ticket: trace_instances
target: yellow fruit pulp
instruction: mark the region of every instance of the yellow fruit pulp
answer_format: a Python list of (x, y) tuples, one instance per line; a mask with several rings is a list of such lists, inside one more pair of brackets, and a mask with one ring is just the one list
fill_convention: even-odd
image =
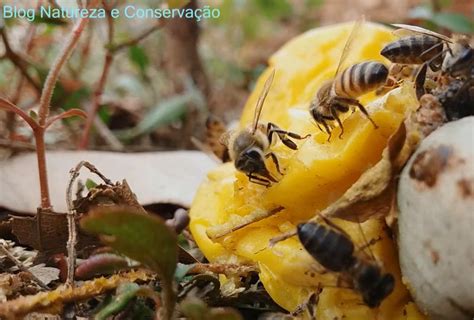
[[(297, 143), (299, 148), (296, 152), (278, 142), (272, 146), (284, 171), (284, 176), (279, 176), (270, 160), (268, 165), (273, 175), (279, 177), (279, 182), (268, 188), (251, 183), (243, 173), (236, 171), (232, 163), (225, 164), (210, 172), (198, 191), (190, 211), (191, 221), (190, 227), (195, 240), (209, 261), (227, 263), (252, 263), (260, 266), (260, 278), (267, 291), (277, 303), (287, 310), (292, 311), (306, 302), (308, 298), (319, 286), (323, 287), (317, 308), (317, 319), (333, 319), (337, 317), (347, 319), (424, 319), (415, 306), (401, 280), (396, 248), (383, 221), (371, 219), (360, 225), (367, 239), (381, 238), (371, 249), (387, 271), (392, 273), (396, 279), (395, 291), (377, 308), (371, 309), (363, 304), (358, 293), (351, 290), (335, 287), (337, 274), (329, 272), (322, 274), (321, 267), (302, 247), (297, 238), (293, 237), (269, 247), (269, 240), (285, 232), (294, 230), (297, 223), (307, 220), (341, 196), (358, 178), (363, 172), (379, 161), (388, 139), (402, 121), (407, 111), (416, 108), (418, 104), (410, 86), (403, 86), (376, 100), (375, 93), (370, 93), (360, 98), (379, 128), (375, 129), (360, 111), (343, 115), (344, 133), (342, 139), (338, 138), (341, 129), (335, 128), (329, 143), (326, 134), (317, 128), (308, 111), (309, 103), (323, 82), (334, 77), (341, 53), (353, 25), (349, 23), (311, 30), (290, 41), (270, 58), (270, 66), (260, 78), (244, 109), (241, 120), (241, 127), (247, 127), (252, 121), (255, 104), (272, 69), (277, 70), (262, 113), (261, 122), (273, 122), (283, 129), (303, 135), (310, 133), (311, 137)], [(395, 38), (389, 29), (376, 24), (366, 23), (354, 43), (344, 67), (367, 60), (376, 60), (388, 63), (379, 53), (383, 46)], [(208, 235), (210, 228), (228, 223), (237, 222), (257, 210), (270, 210), (279, 206), (285, 207), (281, 212), (217, 239), (211, 239)], [(358, 224), (342, 221), (336, 222), (351, 235), (355, 243), (362, 245), (364, 240)]]

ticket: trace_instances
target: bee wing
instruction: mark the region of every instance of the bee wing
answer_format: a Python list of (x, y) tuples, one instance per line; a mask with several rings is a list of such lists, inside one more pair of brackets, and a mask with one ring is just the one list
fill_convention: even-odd
[(344, 47), (336, 70), (335, 77), (340, 73), (345, 62), (347, 58), (355, 39), (356, 39), (359, 33), (360, 33), (361, 27), (365, 21), (365, 17), (361, 16), (355, 23), (347, 40)]
[(393, 24), (391, 25), (398, 28), (400, 28), (393, 33), (395, 33), (400, 36), (408, 35), (410, 34), (417, 33), (426, 35), (438, 38), (439, 39), (450, 43), (454, 43), (452, 39), (448, 37), (443, 35), (424, 28), (416, 26), (404, 24)]
[(252, 134), (254, 134), (257, 129), (259, 120), (263, 106), (265, 100), (267, 96), (275, 75), (275, 69), (273, 69), (270, 75), (267, 79), (264, 85), (264, 87), (259, 97), (255, 108), (253, 121), (252, 126)]

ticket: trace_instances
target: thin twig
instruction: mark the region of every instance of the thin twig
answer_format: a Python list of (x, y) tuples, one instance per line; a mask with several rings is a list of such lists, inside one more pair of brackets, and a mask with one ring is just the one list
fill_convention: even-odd
[(70, 170), (70, 174), (71, 176), (67, 187), (66, 194), (66, 201), (68, 210), (67, 214), (68, 230), (67, 253), (68, 253), (67, 260), (67, 278), (66, 283), (74, 287), (74, 277), (75, 263), (76, 257), (75, 248), (77, 241), (77, 233), (75, 220), (76, 212), (73, 202), (72, 197), (72, 190), (74, 182), (79, 175), (79, 171), (83, 165), (83, 161), (81, 161), (75, 168)]
[(277, 244), (277, 243), (285, 240), (297, 235), (297, 231), (295, 230), (288, 232), (274, 237), (269, 240), (269, 248), (271, 248)]
[(5, 48), (5, 57), (9, 59), (19, 70), (21, 73), (27, 80), (35, 89), (38, 94), (41, 90), (41, 87), (39, 83), (31, 77), (31, 76), (27, 71), (26, 67), (29, 63), (13, 50), (10, 45), (8, 37), (6, 33), (5, 28), (0, 28), (0, 34), (4, 44)]
[(279, 206), (270, 210), (258, 210), (251, 213), (241, 218), (239, 221), (226, 223), (221, 225), (210, 227), (206, 230), (207, 235), (212, 239), (218, 239), (243, 228), (249, 225), (257, 222), (267, 218), (283, 210), (285, 207)]
[[(80, 143), (79, 144), (79, 149), (86, 149), (89, 142), (90, 132), (100, 105), (101, 103), (101, 99), (105, 86), (114, 57), (113, 53), (108, 49), (106, 49), (105, 60), (103, 66), (102, 72), (98, 83), (93, 95), (92, 103), (90, 107), (88, 112), (88, 116)], [(103, 4), (107, 11), (108, 40), (106, 48), (112, 46), (114, 34), (114, 21), (110, 13), (110, 9), (104, 0)]]
[(68, 254), (67, 263), (68, 268), (67, 279), (66, 283), (72, 286), (74, 285), (75, 262), (76, 258), (75, 247), (77, 243), (77, 235), (76, 224), (75, 220), (76, 212), (72, 198), (72, 192), (73, 186), (75, 181), (79, 175), (79, 172), (82, 167), (85, 167), (100, 177), (106, 184), (111, 185), (113, 184), (112, 181), (105, 177), (95, 166), (90, 163), (86, 161), (82, 161), (77, 164), (75, 168), (71, 169), (70, 172), (71, 176), (67, 187), (66, 194), (66, 200), (68, 211), (67, 215), (68, 227), (68, 235), (67, 250)]
[(165, 25), (165, 20), (161, 19), (162, 20), (159, 20), (152, 26), (141, 34), (134, 38), (133, 39), (127, 40), (112, 47), (109, 49), (114, 53), (122, 50), (128, 47), (135, 45), (141, 41), (143, 40), (154, 32), (161, 28)]
[(36, 148), (34, 144), (27, 142), (17, 141), (13, 141), (9, 139), (4, 139), (0, 138), (0, 147), (4, 147), (19, 150), (25, 150), (32, 151), (36, 150)]
[[(90, 18), (86, 17), (81, 19), (76, 25), (61, 51), (54, 62), (49, 72), (45, 82), (40, 100), (39, 111), (38, 116), (40, 125), (44, 126), (49, 113), (49, 108), (53, 92), (62, 67), (67, 60), (69, 58), (79, 39), (81, 34)], [(89, 8), (93, 8), (96, 7), (98, 0), (92, 0)]]
[(99, 136), (106, 141), (106, 142), (110, 147), (111, 150), (118, 151), (124, 151), (125, 148), (121, 141), (115, 136), (107, 126), (100, 118), (99, 116), (95, 116), (94, 121), (94, 126)]
[(257, 272), (260, 270), (256, 266), (248, 265), (229, 264), (213, 263), (206, 264), (202, 263), (196, 264), (186, 273), (189, 274), (199, 274), (209, 272), (220, 274), (231, 275), (244, 275), (253, 272)]
[(34, 280), (42, 289), (49, 290), (49, 287), (45, 284), (38, 278), (15, 257), (10, 253), (8, 249), (3, 246), (4, 245), (0, 243), (0, 252), (2, 253), (17, 266), (19, 270), (23, 272), (28, 273), (32, 280)]

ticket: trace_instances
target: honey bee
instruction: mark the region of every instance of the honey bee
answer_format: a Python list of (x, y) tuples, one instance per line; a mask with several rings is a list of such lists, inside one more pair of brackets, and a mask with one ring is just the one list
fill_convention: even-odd
[(242, 130), (228, 132), (221, 137), (221, 141), (228, 147), (230, 159), (234, 162), (236, 169), (246, 174), (251, 182), (269, 187), (273, 183), (278, 181), (272, 176), (265, 163), (265, 159), (270, 157), (274, 164), (279, 174), (283, 174), (280, 170), (279, 162), (275, 154), (269, 150), (272, 143), (273, 135), (276, 134), (283, 144), (289, 148), (294, 150), (298, 149), (296, 143), (289, 138), (302, 140), (310, 136), (309, 134), (303, 137), (295, 133), (283, 130), (273, 123), (269, 122), (266, 126), (259, 121), (264, 102), (267, 96), (276, 71), (274, 69), (266, 81), (262, 92), (257, 102), (252, 125)]
[(377, 307), (393, 291), (395, 284), (395, 280), (392, 274), (384, 272), (373, 256), (371, 257), (359, 250), (355, 251), (355, 246), (349, 236), (341, 229), (326, 218), (324, 219), (328, 226), (315, 222), (310, 222), (302, 223), (297, 226), (297, 233), (300, 241), (308, 253), (321, 265), (326, 269), (330, 271), (339, 273), (342, 280), (348, 283), (350, 287), (361, 294), (364, 303), (371, 308)]
[(415, 85), (419, 98), (425, 91), (423, 86), (426, 75), (426, 71), (428, 64), (432, 71), (436, 71), (441, 70), (441, 77), (461, 78), (466, 79), (473, 77), (474, 69), (474, 49), (470, 46), (468, 36), (457, 35), (451, 38), (420, 27), (402, 24), (394, 24), (393, 26), (397, 27), (399, 32), (407, 32), (415, 33), (401, 38), (388, 44), (382, 49), (381, 54), (392, 62), (410, 65), (421, 65), (415, 77)]
[(363, 19), (359, 19), (355, 24), (344, 47), (334, 78), (324, 83), (318, 91), (315, 98), (311, 101), (309, 109), (311, 115), (316, 122), (321, 131), (320, 124), (329, 135), (328, 142), (331, 136), (331, 125), (326, 121), (336, 121), (341, 129), (340, 138), (343, 136), (344, 128), (338, 114), (348, 112), (353, 107), (357, 107), (371, 122), (375, 128), (379, 128), (372, 120), (364, 106), (356, 99), (360, 96), (374, 90), (384, 85), (388, 75), (388, 68), (383, 64), (376, 61), (368, 61), (355, 64), (343, 70), (342, 68), (355, 38), (362, 25)]

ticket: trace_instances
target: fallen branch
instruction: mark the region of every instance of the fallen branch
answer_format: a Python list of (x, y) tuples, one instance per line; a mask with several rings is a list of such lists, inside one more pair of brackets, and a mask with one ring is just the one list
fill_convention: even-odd
[(72, 191), (73, 185), (75, 181), (79, 175), (79, 172), (82, 167), (85, 167), (100, 177), (105, 183), (109, 185), (113, 185), (112, 181), (107, 178), (101, 173), (98, 170), (95, 166), (90, 163), (85, 161), (80, 161), (76, 166), (76, 167), (70, 170), (71, 177), (68, 184), (66, 192), (66, 201), (68, 210), (67, 214), (68, 228), (68, 238), (67, 247), (68, 257), (67, 262), (68, 268), (66, 285), (67, 284), (74, 286), (75, 262), (76, 258), (75, 247), (77, 243), (77, 232), (75, 220), (76, 210), (72, 198)]

